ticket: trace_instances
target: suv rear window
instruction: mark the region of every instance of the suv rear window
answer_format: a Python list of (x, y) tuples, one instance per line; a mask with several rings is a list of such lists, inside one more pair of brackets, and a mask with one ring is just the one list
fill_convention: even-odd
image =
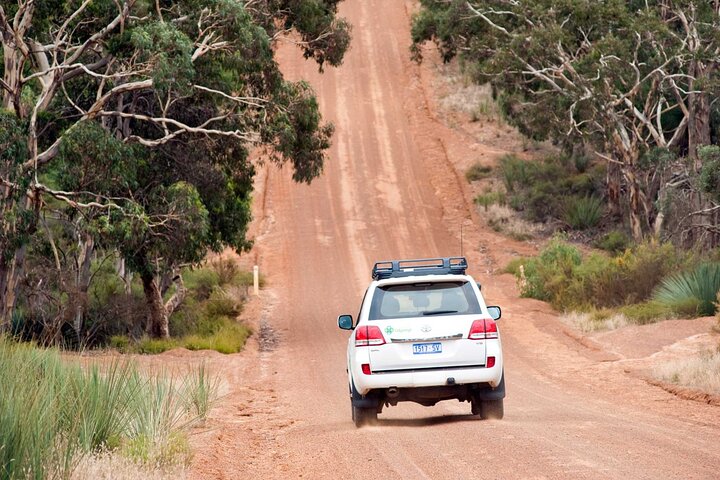
[(430, 282), (383, 286), (376, 289), (370, 308), (369, 319), (374, 320), (392, 319), (425, 316), (435, 316), (465, 314), (481, 314), (480, 306), (470, 283), (458, 281), (459, 282)]

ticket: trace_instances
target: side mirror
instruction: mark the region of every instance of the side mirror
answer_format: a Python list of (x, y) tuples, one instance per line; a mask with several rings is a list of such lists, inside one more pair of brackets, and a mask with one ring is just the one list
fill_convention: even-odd
[(480, 282), (476, 282), (476, 284), (479, 290), (482, 291), (482, 288)]
[(340, 315), (337, 320), (339, 328), (345, 330), (352, 330), (353, 328), (353, 320), (352, 315)]
[(498, 306), (488, 306), (487, 308), (490, 315), (493, 320), (498, 320), (502, 317), (501, 308)]

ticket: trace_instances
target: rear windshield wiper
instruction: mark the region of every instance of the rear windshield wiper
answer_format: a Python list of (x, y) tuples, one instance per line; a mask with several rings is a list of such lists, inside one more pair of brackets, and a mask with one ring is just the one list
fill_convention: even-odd
[(436, 315), (444, 314), (457, 313), (459, 312), (456, 310), (435, 310), (433, 311), (426, 311), (421, 313), (425, 316)]

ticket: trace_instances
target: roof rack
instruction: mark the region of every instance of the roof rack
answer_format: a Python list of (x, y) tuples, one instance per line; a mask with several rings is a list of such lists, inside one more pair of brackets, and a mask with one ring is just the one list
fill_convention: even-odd
[(468, 265), (465, 257), (446, 257), (442, 258), (417, 259), (407, 260), (396, 260), (376, 262), (372, 270), (372, 276), (373, 280), (423, 275), (440, 275), (449, 274), (464, 275)]

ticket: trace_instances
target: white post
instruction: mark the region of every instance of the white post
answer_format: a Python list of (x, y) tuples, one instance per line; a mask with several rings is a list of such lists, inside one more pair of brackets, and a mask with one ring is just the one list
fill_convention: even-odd
[(253, 283), (254, 295), (259, 295), (259, 268), (256, 264), (253, 268)]

